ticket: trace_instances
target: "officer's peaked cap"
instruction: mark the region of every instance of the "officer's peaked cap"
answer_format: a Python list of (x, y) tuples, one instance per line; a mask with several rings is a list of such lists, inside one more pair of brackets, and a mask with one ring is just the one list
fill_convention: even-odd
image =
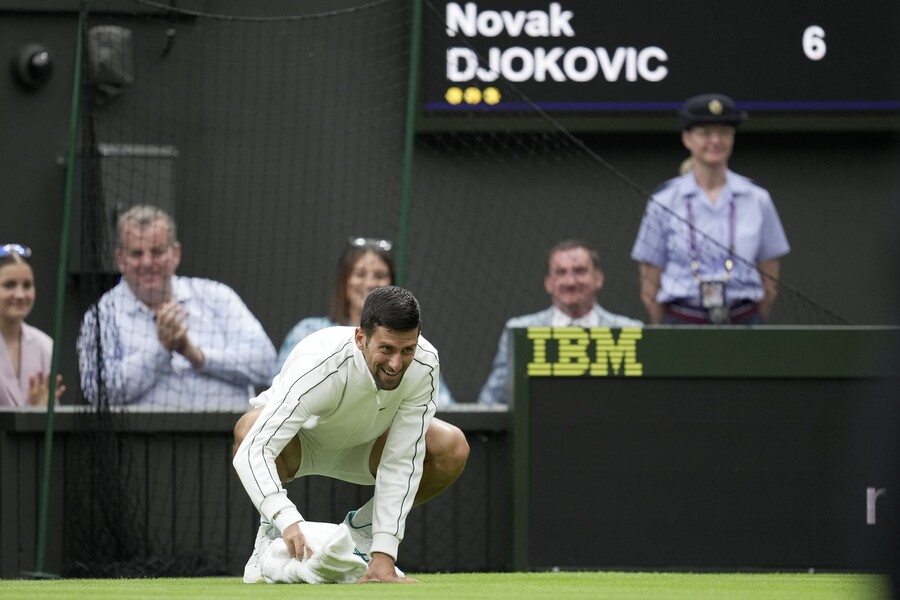
[(736, 126), (748, 118), (747, 112), (737, 109), (732, 98), (722, 94), (710, 93), (692, 97), (686, 100), (682, 108), (677, 112), (681, 121), (683, 129), (689, 129), (698, 125), (713, 123), (718, 123)]

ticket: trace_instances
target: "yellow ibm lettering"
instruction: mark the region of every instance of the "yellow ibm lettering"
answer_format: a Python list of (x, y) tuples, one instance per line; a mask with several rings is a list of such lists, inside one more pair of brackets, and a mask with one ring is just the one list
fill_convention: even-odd
[(551, 365), (547, 360), (546, 341), (551, 338), (552, 330), (550, 327), (535, 327), (527, 329), (527, 337), (531, 340), (533, 345), (532, 360), (527, 367), (527, 376), (547, 376), (551, 375)]
[(558, 362), (553, 365), (553, 375), (562, 376), (581, 376), (589, 369), (590, 359), (587, 353), (587, 347), (590, 340), (588, 333), (585, 329), (576, 327), (553, 328), (553, 336), (558, 342)]
[[(622, 328), (616, 340), (610, 328), (592, 328), (588, 330), (576, 327), (551, 328), (547, 327), (532, 327), (527, 330), (527, 336), (532, 342), (532, 359), (527, 366), (527, 376), (581, 376), (587, 373), (591, 376), (604, 377), (612, 375), (643, 376), (643, 366), (637, 359), (637, 343), (642, 337), (642, 328)], [(556, 341), (557, 349), (557, 362), (551, 363), (548, 359), (548, 343), (551, 339)], [(593, 358), (588, 352), (593, 341), (594, 353)]]
[(642, 336), (642, 328), (621, 328), (618, 341), (614, 340), (609, 328), (591, 328), (591, 337), (596, 343), (595, 347), (596, 353), (595, 360), (592, 364), (590, 375), (595, 376), (608, 376), (611, 370), (613, 374), (620, 374), (624, 365), (624, 376), (641, 376), (643, 372), (643, 365), (637, 361), (637, 342)]

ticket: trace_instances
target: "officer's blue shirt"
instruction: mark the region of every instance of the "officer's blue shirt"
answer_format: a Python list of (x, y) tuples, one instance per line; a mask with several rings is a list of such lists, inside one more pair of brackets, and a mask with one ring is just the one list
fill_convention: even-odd
[[(662, 304), (678, 301), (699, 306), (700, 292), (697, 277), (728, 277), (726, 296), (730, 304), (743, 300), (758, 301), (764, 297), (764, 288), (757, 267), (759, 263), (786, 255), (790, 249), (783, 227), (769, 193), (749, 179), (728, 170), (723, 188), (715, 204), (711, 203), (697, 183), (693, 172), (671, 179), (660, 187), (649, 200), (631, 255), (634, 260), (659, 267), (662, 271), (657, 301)], [(727, 273), (725, 264), (731, 254), (733, 269)], [(691, 267), (692, 260), (696, 260), (698, 265), (696, 276)], [(692, 243), (690, 228), (692, 222), (696, 231)], [(733, 242), (733, 254), (728, 251)]]

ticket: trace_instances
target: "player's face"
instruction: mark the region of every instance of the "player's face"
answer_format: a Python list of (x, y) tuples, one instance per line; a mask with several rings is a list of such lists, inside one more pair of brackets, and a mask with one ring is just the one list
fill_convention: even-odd
[(170, 299), (171, 278), (180, 262), (180, 244), (170, 242), (168, 228), (163, 221), (158, 221), (143, 229), (126, 223), (122, 231), (122, 245), (116, 251), (116, 258), (119, 270), (135, 295), (147, 305), (153, 307)]
[(597, 291), (602, 287), (603, 275), (601, 271), (594, 266), (589, 252), (584, 248), (572, 248), (556, 252), (551, 256), (548, 273), (545, 278), (545, 289), (552, 299), (554, 305), (567, 314), (575, 318), (582, 316), (589, 311), (595, 301)]
[(406, 371), (412, 362), (416, 351), (419, 334), (418, 329), (406, 331), (394, 331), (378, 325), (372, 335), (368, 338), (360, 328), (356, 328), (356, 343), (363, 353), (367, 365), (379, 389), (392, 390), (399, 386)]
[(35, 292), (32, 268), (27, 263), (12, 262), (0, 268), (0, 322), (22, 322), (31, 311), (35, 300)]
[(380, 256), (373, 252), (364, 252), (354, 265), (347, 283), (347, 292), (351, 315), (360, 315), (366, 297), (374, 289), (392, 284), (389, 266)]
[(735, 127), (722, 124), (708, 124), (710, 125), (697, 126), (682, 132), (682, 139), (685, 146), (697, 162), (708, 165), (719, 165), (726, 164), (730, 157), (734, 146)]

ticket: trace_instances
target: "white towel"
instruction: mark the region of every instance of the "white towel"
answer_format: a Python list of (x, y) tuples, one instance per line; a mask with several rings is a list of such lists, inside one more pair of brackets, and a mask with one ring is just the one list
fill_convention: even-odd
[(367, 563), (354, 553), (355, 547), (346, 525), (304, 521), (299, 524), (312, 555), (301, 560), (289, 556), (285, 542), (281, 537), (274, 539), (260, 555), (260, 567), (264, 580), (268, 583), (353, 583), (367, 571)]

